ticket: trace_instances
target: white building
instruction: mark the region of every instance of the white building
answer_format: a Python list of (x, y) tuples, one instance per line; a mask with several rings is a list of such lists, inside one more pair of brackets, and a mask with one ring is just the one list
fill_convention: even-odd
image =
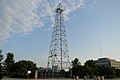
[(109, 67), (113, 67), (119, 69), (120, 69), (120, 61), (116, 61), (115, 59), (105, 58), (100, 58), (97, 60), (95, 60), (95, 63), (100, 66)]

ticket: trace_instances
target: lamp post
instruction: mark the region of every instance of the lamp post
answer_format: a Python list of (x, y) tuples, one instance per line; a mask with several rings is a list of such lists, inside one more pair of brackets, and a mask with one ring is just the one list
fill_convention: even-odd
[(30, 77), (31, 71), (28, 71), (28, 78), (31, 80)]

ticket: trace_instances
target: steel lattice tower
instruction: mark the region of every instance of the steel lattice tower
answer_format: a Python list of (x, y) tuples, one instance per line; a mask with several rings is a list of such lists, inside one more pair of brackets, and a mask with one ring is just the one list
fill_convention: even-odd
[(69, 61), (68, 48), (66, 37), (66, 31), (64, 23), (63, 14), (64, 10), (61, 4), (61, 2), (57, 7), (55, 11), (56, 11), (55, 21), (53, 29), (52, 38), (50, 46), (50, 49), (48, 59), (48, 68), (51, 68), (53, 72), (55, 71), (59, 71), (67, 69), (69, 69), (70, 65)]

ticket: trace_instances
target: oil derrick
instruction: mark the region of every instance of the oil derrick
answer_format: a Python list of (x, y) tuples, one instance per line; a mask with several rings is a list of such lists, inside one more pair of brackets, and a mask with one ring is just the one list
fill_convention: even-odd
[(54, 25), (53, 30), (51, 42), (50, 47), (48, 59), (47, 72), (51, 69), (51, 77), (64, 77), (64, 70), (68, 70), (70, 67), (69, 57), (68, 52), (68, 47), (66, 37), (66, 32), (64, 23), (63, 14), (64, 10), (61, 4), (61, 2), (57, 7), (55, 11), (56, 13)]

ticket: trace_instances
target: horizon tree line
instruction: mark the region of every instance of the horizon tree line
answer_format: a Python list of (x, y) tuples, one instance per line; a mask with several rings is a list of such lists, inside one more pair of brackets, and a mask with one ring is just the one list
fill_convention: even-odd
[[(15, 62), (14, 55), (14, 54), (10, 52), (6, 53), (6, 58), (3, 62), (4, 57), (2, 53), (2, 50), (0, 50), (0, 74), (2, 74), (4, 76), (14, 77), (23, 78), (34, 77), (35, 70), (39, 69), (36, 67), (36, 63), (33, 62), (29, 60), (21, 60), (17, 62)], [(31, 71), (31, 74), (28, 74), (28, 71)]]
[[(5, 76), (13, 77), (22, 78), (26, 78), (30, 77), (34, 78), (35, 72), (35, 70), (38, 70), (38, 67), (36, 67), (36, 63), (33, 62), (29, 60), (21, 60), (17, 62), (15, 62), (14, 55), (14, 54), (10, 52), (6, 53), (6, 58), (3, 62), (4, 56), (2, 54), (2, 50), (0, 50), (0, 73), (1, 73)], [(75, 58), (72, 62), (71, 60), (72, 68), (67, 72), (67, 76), (64, 77), (68, 77), (68, 75), (71, 75), (70, 70), (72, 70), (72, 77), (74, 76), (78, 76), (82, 78), (85, 76), (90, 77), (88, 78), (93, 78), (93, 76), (104, 76), (106, 78), (111, 78), (120, 77), (120, 69), (116, 69), (113, 67), (107, 67), (95, 65), (97, 64), (92, 60), (88, 60), (83, 64), (85, 65), (81, 65), (81, 64), (78, 58)], [(30, 75), (26, 72), (31, 71), (31, 74)]]

